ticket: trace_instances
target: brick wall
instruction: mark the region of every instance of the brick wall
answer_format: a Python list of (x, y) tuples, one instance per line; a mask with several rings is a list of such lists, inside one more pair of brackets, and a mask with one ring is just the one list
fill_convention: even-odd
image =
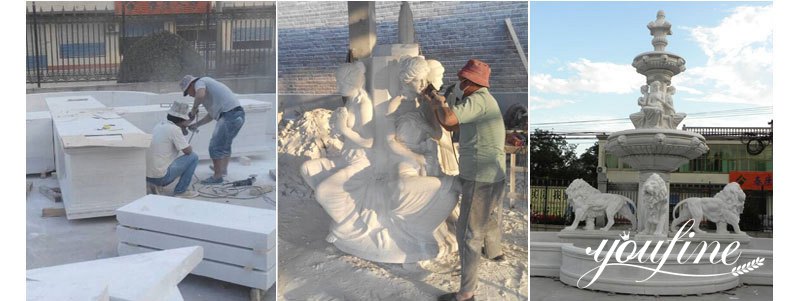
[[(441, 61), (445, 67), (445, 83), (456, 82), (455, 73), (471, 58), (478, 58), (487, 62), (492, 68), (492, 92), (518, 92), (527, 93), (527, 75), (505, 24), (505, 18), (510, 18), (524, 51), (528, 52), (528, 2), (410, 2), (413, 14), (417, 40), (425, 57)], [(278, 2), (278, 9), (279, 93), (294, 94), (335, 94), (334, 71), (337, 66), (345, 61), (348, 47), (347, 2)], [(401, 2), (376, 2), (378, 44), (393, 44), (397, 38), (397, 21)]]

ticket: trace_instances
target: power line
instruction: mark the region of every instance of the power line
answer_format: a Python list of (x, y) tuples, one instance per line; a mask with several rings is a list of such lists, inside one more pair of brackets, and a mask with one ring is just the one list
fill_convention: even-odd
[[(772, 114), (772, 106), (762, 106), (760, 107), (756, 107), (737, 109), (688, 113), (686, 114), (696, 119), (716, 118), (723, 117), (731, 117), (755, 115)], [(531, 123), (530, 126), (553, 125), (560, 125), (564, 124), (569, 125), (591, 123), (614, 123), (627, 122), (630, 118), (615, 118), (613, 119), (581, 120), (573, 121), (550, 122), (544, 123)], [(731, 115), (735, 113), (742, 113), (740, 114), (750, 113), (746, 115), (739, 115), (741, 114)], [(718, 113), (720, 115), (713, 116)], [(711, 115), (706, 117), (705, 115)]]

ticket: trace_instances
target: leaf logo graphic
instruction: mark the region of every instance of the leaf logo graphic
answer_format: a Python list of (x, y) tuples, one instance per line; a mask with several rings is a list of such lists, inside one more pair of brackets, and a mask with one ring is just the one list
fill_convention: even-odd
[(764, 264), (764, 258), (758, 257), (757, 258), (751, 261), (733, 268), (731, 272), (731, 274), (735, 276), (739, 276), (752, 271), (760, 267)]

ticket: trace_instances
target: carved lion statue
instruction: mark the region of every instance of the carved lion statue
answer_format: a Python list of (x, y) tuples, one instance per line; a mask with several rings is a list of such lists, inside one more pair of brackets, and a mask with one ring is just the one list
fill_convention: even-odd
[(582, 179), (576, 179), (567, 187), (566, 192), (568, 196), (568, 201), (573, 207), (575, 214), (575, 219), (572, 225), (566, 228), (568, 230), (575, 230), (580, 221), (586, 220), (586, 230), (594, 230), (595, 217), (606, 216), (608, 223), (600, 230), (607, 231), (614, 225), (614, 216), (618, 213), (622, 215), (631, 222), (634, 228), (636, 227), (636, 217), (632, 210), (636, 206), (629, 198), (619, 195), (600, 192)]
[(645, 210), (644, 231), (645, 234), (660, 235), (666, 235), (666, 227), (668, 212), (668, 190), (665, 181), (657, 174), (654, 173), (643, 183), (644, 187), (644, 203), (646, 206)]
[[(739, 227), (740, 215), (743, 211), (746, 196), (739, 184), (735, 182), (731, 182), (725, 186), (722, 190), (713, 197), (697, 198), (699, 197), (690, 198), (680, 201), (675, 207), (673, 213), (674, 220), (671, 224), (672, 231), (676, 231), (676, 226), (690, 219), (695, 219), (692, 228), (696, 233), (707, 233), (699, 228), (699, 223), (704, 217), (708, 220), (717, 224), (717, 233), (728, 233), (727, 228), (727, 224), (732, 225), (735, 233), (742, 233)], [(680, 208), (680, 215), (675, 215)]]

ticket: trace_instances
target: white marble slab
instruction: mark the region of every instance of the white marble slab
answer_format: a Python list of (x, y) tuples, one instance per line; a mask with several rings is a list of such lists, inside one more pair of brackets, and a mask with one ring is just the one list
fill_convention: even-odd
[(59, 282), (45, 282), (37, 280), (26, 279), (26, 300), (31, 301), (49, 301), (53, 300), (74, 301), (109, 301), (108, 283), (102, 281), (94, 282), (87, 282), (82, 279), (70, 278), (66, 278)]
[(26, 112), (26, 174), (50, 172), (55, 170), (55, 159), (53, 137), (53, 122), (49, 111), (40, 111), (36, 112)]
[[(26, 277), (29, 281), (36, 281), (48, 284), (47, 288), (54, 289), (58, 283), (68, 283), (73, 279), (86, 283), (108, 284), (108, 293), (111, 300), (129, 301), (176, 300), (177, 284), (201, 262), (203, 254), (202, 248), (198, 247), (183, 248), (96, 260), (28, 270)], [(68, 300), (63, 298), (50, 300)]]
[(71, 96), (46, 99), (53, 117), (54, 149), (56, 169), (68, 220), (113, 215), (116, 209), (146, 194), (145, 173), (145, 150), (149, 145), (151, 137), (89, 96)]
[(157, 232), (143, 229), (137, 229), (119, 225), (116, 232), (118, 241), (133, 245), (141, 246), (156, 249), (167, 249), (184, 247), (189, 246), (199, 246), (203, 247), (205, 259), (231, 264), (263, 271), (274, 269), (276, 257), (275, 248), (268, 250), (257, 250), (225, 244), (216, 243), (211, 241), (172, 235), (168, 233)]
[(142, 229), (237, 246), (262, 251), (267, 251), (274, 248), (275, 242), (276, 214), (273, 210), (217, 203), (199, 200), (192, 200), (156, 195), (147, 195), (117, 210), (117, 219), (121, 225), (129, 227)]
[[(205, 259), (203, 259), (192, 272), (193, 274), (253, 288), (267, 290), (274, 285), (276, 277), (274, 268), (267, 271), (262, 271)], [(157, 250), (150, 248), (139, 246), (135, 246), (123, 243), (118, 244), (119, 254), (135, 254)]]

